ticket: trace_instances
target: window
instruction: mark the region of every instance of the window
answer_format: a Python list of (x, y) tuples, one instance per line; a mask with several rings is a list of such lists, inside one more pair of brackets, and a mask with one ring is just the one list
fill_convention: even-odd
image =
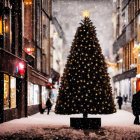
[(34, 85), (34, 105), (39, 104), (39, 86), (38, 85)]
[(2, 16), (0, 16), (0, 35), (2, 35)]
[(45, 25), (43, 25), (43, 38), (47, 38), (47, 26)]
[(37, 26), (36, 31), (36, 38), (37, 46), (40, 47), (41, 47), (40, 42), (40, 1), (39, 0), (35, 3), (37, 4), (36, 7), (36, 28)]
[(16, 78), (13, 77), (8, 75), (4, 74), (4, 109), (15, 108), (16, 108)]
[(125, 49), (123, 56), (124, 54), (123, 60), (124, 58), (124, 64), (123, 68), (125, 68), (125, 71), (132, 69), (135, 67), (135, 63), (134, 59), (135, 55), (133, 54), (137, 51), (135, 50), (134, 49), (134, 40), (133, 40), (125, 46), (124, 51)]
[(42, 72), (45, 73), (46, 71), (46, 57), (44, 53), (42, 56)]
[(4, 44), (4, 48), (8, 51), (12, 50), (11, 49), (11, 36), (10, 27), (11, 29), (10, 25), (11, 27), (10, 20), (10, 9), (8, 8), (5, 9), (4, 20), (4, 35), (5, 33), (4, 39), (5, 43)]
[(30, 82), (28, 82), (28, 106), (33, 105), (39, 104), (39, 86), (37, 85), (35, 85)]
[(11, 108), (16, 108), (16, 78), (15, 78), (11, 76), (10, 77), (10, 88), (11, 94), (10, 98), (11, 102)]
[(28, 82), (28, 105), (33, 105), (34, 103), (34, 89), (33, 91), (34, 88), (32, 83)]
[(43, 0), (43, 8), (47, 13), (47, 1), (49, 0)]
[(37, 68), (40, 72), (41, 68), (41, 52), (39, 48), (37, 48)]
[(9, 95), (10, 97), (9, 92), (9, 76), (5, 74), (4, 75), (4, 109), (9, 109), (10, 108), (9, 99)]

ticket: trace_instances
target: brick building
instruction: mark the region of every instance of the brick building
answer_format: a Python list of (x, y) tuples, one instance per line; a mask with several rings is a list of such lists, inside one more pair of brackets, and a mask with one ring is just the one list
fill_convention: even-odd
[(0, 0), (0, 61), (0, 93), (1, 91), (0, 98), (0, 122), (8, 121), (14, 119), (28, 116), (38, 112), (41, 106), (45, 101), (49, 93), (48, 88), (47, 90), (46, 85), (50, 76), (50, 43), (50, 31), (51, 9), (51, 0)]

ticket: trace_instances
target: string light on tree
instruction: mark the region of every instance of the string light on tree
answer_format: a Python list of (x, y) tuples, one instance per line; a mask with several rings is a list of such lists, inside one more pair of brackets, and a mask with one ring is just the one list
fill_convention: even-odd
[(84, 19), (80, 24), (80, 27), (78, 27), (76, 33), (75, 38), (72, 44), (70, 52), (68, 58), (65, 70), (63, 74), (61, 82), (58, 96), (56, 104), (55, 111), (58, 114), (75, 114), (79, 113), (88, 114), (110, 114), (116, 112), (114, 102), (112, 96), (112, 90), (109, 79), (110, 79), (107, 72), (107, 68), (104, 56), (103, 56), (99, 42), (96, 35), (96, 31), (94, 26), (93, 26), (91, 21), (89, 18), (89, 11), (87, 10), (82, 12), (82, 17), (83, 15)]

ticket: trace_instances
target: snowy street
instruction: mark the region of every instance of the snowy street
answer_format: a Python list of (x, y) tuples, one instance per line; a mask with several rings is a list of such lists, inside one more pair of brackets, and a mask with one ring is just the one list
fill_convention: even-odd
[(122, 110), (117, 110), (117, 113), (112, 114), (108, 115), (89, 115), (89, 117), (101, 117), (102, 125), (100, 130), (84, 130), (86, 131), (80, 130), (76, 130), (72, 128), (70, 128), (70, 117), (82, 117), (82, 114), (70, 115), (58, 115), (53, 112), (51, 112), (48, 116), (46, 111), (44, 114), (42, 114), (38, 113), (27, 118), (16, 119), (11, 121), (0, 124), (0, 138), (1, 140), (12, 139), (17, 139), (15, 140), (22, 139), (29, 139), (27, 140), (34, 139), (46, 139), (51, 140), (60, 139), (58, 140), (65, 139), (74, 140), (78, 139), (85, 140), (94, 139), (92, 140), (98, 139), (102, 139), (106, 140), (111, 139), (115, 140), (126, 139), (140, 139), (140, 126), (138, 125), (133, 125), (134, 117), (132, 113)]
[(140, 140), (140, 0), (0, 0), (0, 140)]

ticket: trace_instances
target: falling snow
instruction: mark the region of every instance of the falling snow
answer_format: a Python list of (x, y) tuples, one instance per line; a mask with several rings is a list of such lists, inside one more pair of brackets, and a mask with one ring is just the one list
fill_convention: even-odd
[(55, 16), (58, 20), (61, 25), (63, 30), (64, 30), (67, 42), (67, 47), (70, 47), (77, 27), (79, 26), (79, 21), (83, 19), (82, 15), (82, 11), (87, 10), (89, 10), (90, 14), (90, 18), (95, 26), (96, 26), (97, 34), (98, 37), (102, 48), (103, 49), (103, 53), (105, 56), (110, 54), (112, 53), (113, 35), (112, 13), (113, 9), (112, 2), (112, 0), (89, 0), (89, 2), (86, 1), (88, 0), (54, 0), (53, 5), (53, 16)]

